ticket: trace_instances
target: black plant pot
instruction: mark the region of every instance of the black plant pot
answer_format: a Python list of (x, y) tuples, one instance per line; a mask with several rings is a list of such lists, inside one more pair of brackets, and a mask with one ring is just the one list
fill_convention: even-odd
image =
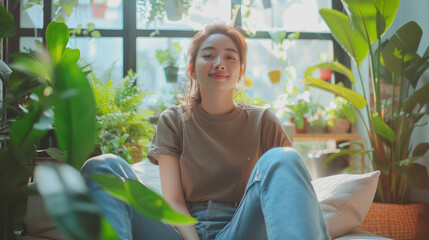
[(168, 66), (164, 68), (164, 72), (167, 82), (177, 82), (178, 74), (178, 67), (172, 66)]
[(262, 0), (263, 6), (264, 9), (268, 9), (272, 7), (271, 2), (271, 0)]

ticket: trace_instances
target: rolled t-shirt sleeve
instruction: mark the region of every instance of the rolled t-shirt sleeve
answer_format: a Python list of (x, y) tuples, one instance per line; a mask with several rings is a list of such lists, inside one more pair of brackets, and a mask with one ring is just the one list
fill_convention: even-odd
[(277, 147), (284, 147), (288, 146), (289, 147), (292, 145), (289, 138), (284, 129), (280, 121), (274, 113), (270, 109), (266, 109), (262, 122), (262, 132), (261, 136), (262, 144), (266, 152), (267, 151), (272, 148)]
[(182, 150), (181, 148), (180, 123), (179, 115), (178, 115), (176, 107), (171, 107), (161, 113), (159, 117), (155, 133), (148, 151), (147, 156), (151, 163), (158, 165), (158, 160), (157, 158), (159, 154), (164, 155), (171, 155), (175, 156), (180, 157)]

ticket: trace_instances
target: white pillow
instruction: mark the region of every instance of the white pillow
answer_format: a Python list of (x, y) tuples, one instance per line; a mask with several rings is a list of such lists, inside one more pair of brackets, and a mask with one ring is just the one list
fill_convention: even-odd
[(374, 197), (380, 173), (380, 170), (363, 174), (342, 174), (325, 177), (313, 180), (312, 183), (318, 199), (328, 231), (331, 237), (335, 238), (346, 234), (355, 228), (360, 226), (368, 212)]

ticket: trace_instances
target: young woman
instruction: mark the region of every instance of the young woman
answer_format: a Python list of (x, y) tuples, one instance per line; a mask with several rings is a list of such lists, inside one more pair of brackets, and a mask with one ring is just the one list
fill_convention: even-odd
[[(197, 218), (199, 222), (194, 226), (173, 226), (146, 218), (124, 203), (111, 197), (105, 193), (95, 183), (90, 183), (93, 192), (103, 208), (104, 213), (116, 230), (121, 239), (216, 239), (234, 240), (243, 239), (330, 239), (311, 183), (311, 179), (298, 153), (289, 147), (291, 144), (280, 122), (270, 109), (233, 102), (233, 96), (245, 79), (247, 46), (240, 30), (231, 26), (221, 25), (210, 25), (194, 36), (188, 54), (189, 63), (186, 75), (190, 82), (186, 95), (187, 104), (170, 107), (161, 114), (153, 140), (147, 156), (152, 163), (159, 164), (163, 196), (174, 209)], [(89, 160), (81, 171), (85, 173), (113, 173), (119, 177), (137, 179), (130, 166), (123, 160), (113, 155), (104, 155)]]

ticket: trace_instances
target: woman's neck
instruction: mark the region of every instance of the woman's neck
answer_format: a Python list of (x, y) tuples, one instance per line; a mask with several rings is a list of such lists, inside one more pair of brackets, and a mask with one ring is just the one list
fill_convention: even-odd
[(218, 116), (226, 115), (234, 111), (235, 109), (235, 105), (232, 98), (232, 94), (228, 93), (223, 94), (217, 93), (216, 95), (212, 95), (202, 94), (202, 100), (201, 105), (204, 110), (209, 114), (211, 115)]

